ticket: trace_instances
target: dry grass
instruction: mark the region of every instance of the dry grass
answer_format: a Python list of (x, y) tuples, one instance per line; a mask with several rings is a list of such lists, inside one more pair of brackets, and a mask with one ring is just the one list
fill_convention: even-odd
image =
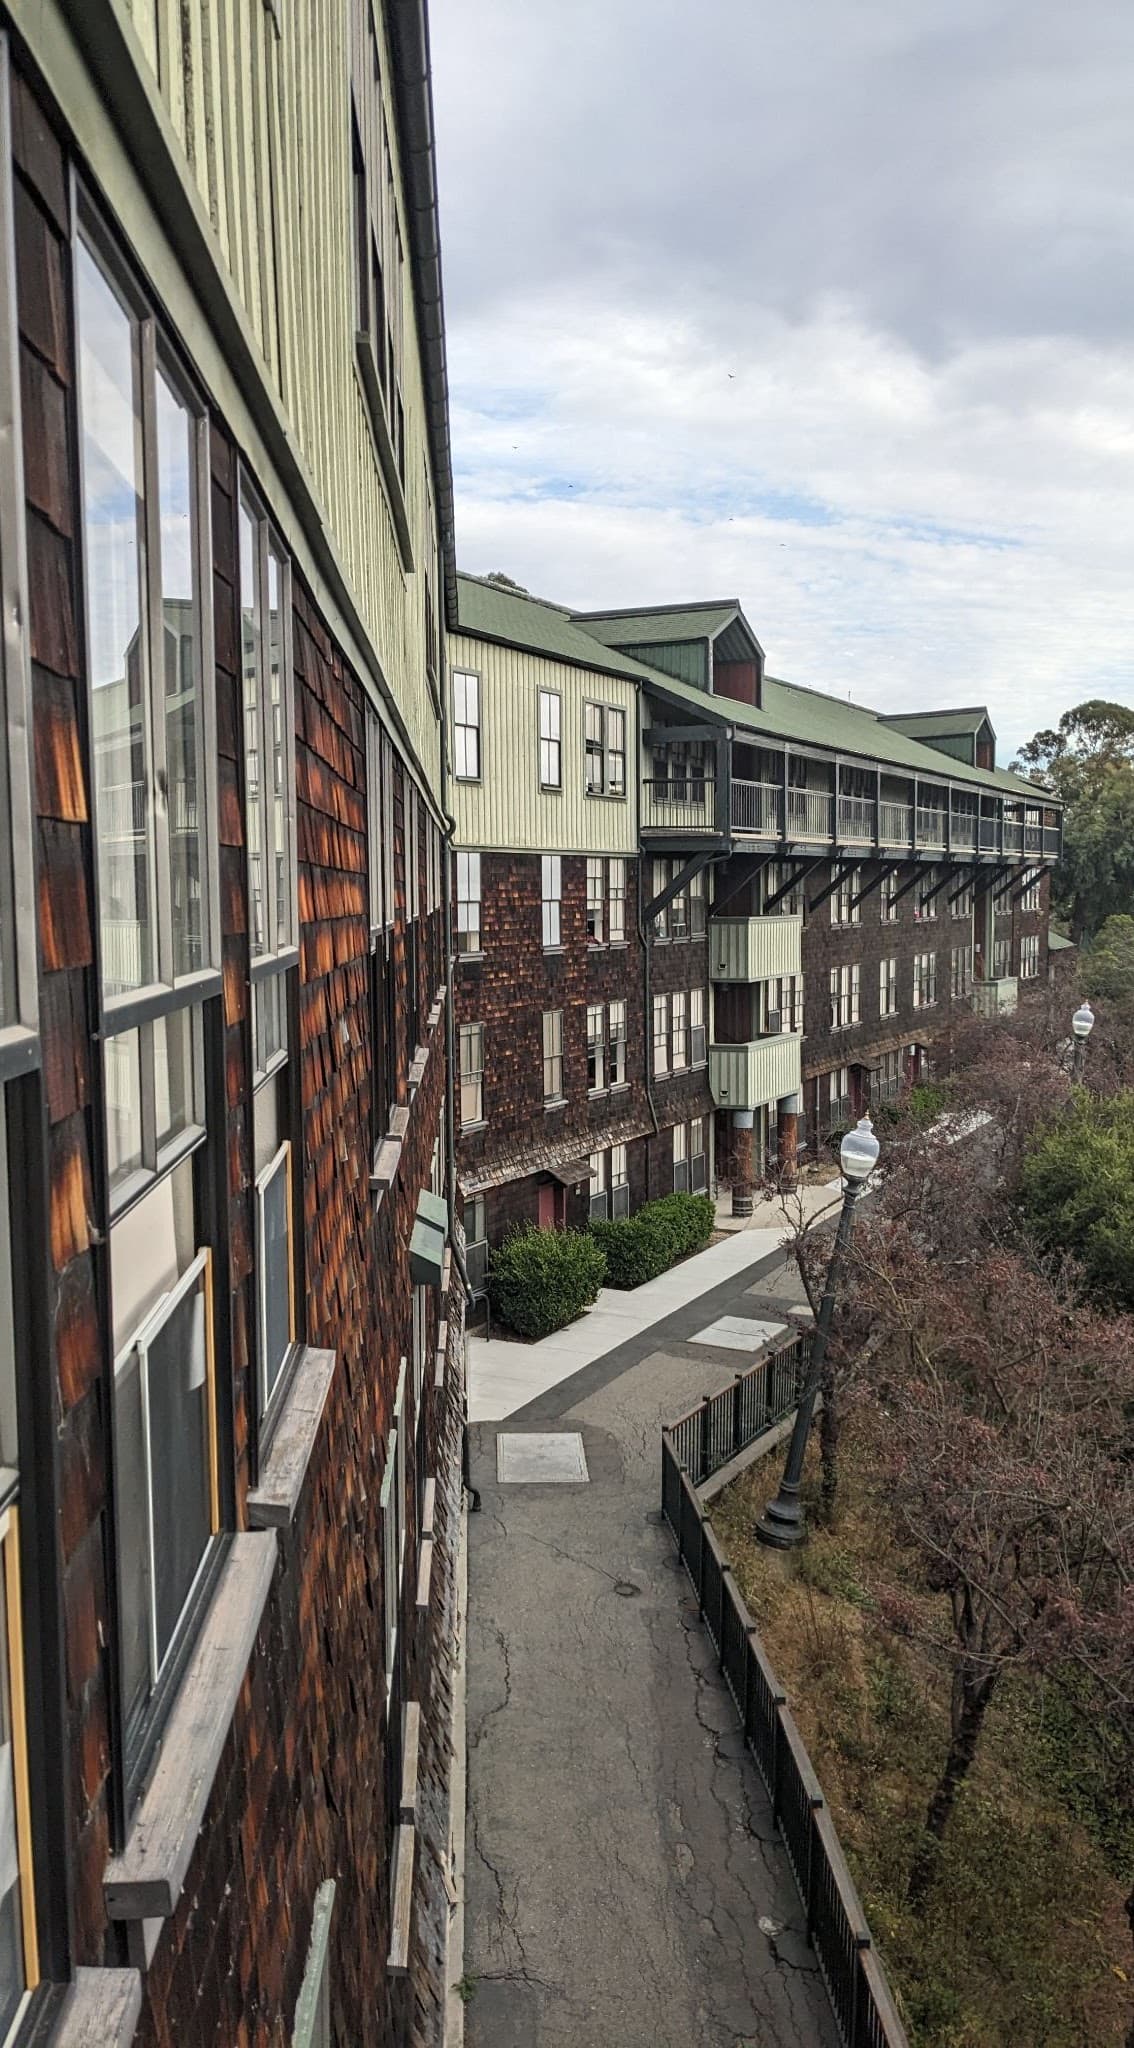
[(869, 1431), (861, 1425), (845, 1443), (842, 1508), (836, 1531), (817, 1531), (790, 1571), (753, 1540), (752, 1529), (779, 1476), (779, 1455), (754, 1467), (715, 1501), (711, 1518), (805, 1737), (916, 2048), (1122, 2048), (1134, 2016), (1134, 1961), (1123, 1905), (1123, 1840), (1096, 1824), (1099, 1805), (1068, 1793), (1090, 1740), (1072, 1715), (1023, 1674), (1005, 1682), (989, 1711), (982, 1752), (958, 1804), (931, 1895), (921, 1915), (905, 1899), (907, 1876), (948, 1738), (948, 1672), (943, 1658), (893, 1635), (878, 1614), (879, 1598), (896, 1587), (922, 1601), (928, 1631), (944, 1622), (941, 1601), (922, 1589), (917, 1559), (894, 1540), (884, 1502), (871, 1493)]

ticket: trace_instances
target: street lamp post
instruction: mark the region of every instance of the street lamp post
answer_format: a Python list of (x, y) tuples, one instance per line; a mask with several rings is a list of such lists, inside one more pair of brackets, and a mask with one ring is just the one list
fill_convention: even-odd
[(839, 1151), (844, 1184), (843, 1206), (813, 1337), (809, 1372), (796, 1412), (787, 1460), (777, 1496), (769, 1503), (755, 1529), (759, 1542), (786, 1551), (806, 1542), (807, 1533), (801, 1499), (802, 1474), (816, 1398), (819, 1390), (838, 1285), (852, 1229), (854, 1209), (874, 1169), (880, 1149), (870, 1118), (865, 1116), (844, 1138)]
[(1081, 1085), (1084, 1074), (1087, 1041), (1096, 1019), (1088, 1001), (1084, 1001), (1072, 1016), (1072, 1030), (1074, 1039), (1073, 1076), (1076, 1083)]

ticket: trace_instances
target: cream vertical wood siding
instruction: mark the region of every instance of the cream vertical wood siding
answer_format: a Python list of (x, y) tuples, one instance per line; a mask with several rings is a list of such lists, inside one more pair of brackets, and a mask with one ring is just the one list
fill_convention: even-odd
[[(146, 92), (164, 111), (181, 152), (183, 172), (211, 224), (215, 257), (240, 307), (265, 380), (290, 431), (368, 634), (420, 756), (433, 775), (438, 761), (439, 725), (425, 680), (424, 559), (430, 528), (423, 387), (408, 267), (403, 297), (406, 507), (415, 573), (404, 571), (355, 360), (355, 300), (350, 93), (352, 32), (365, 17), (349, 0), (88, 0), (126, 30)], [(382, 5), (375, 12), (401, 240), (409, 244)]]
[(709, 928), (711, 979), (726, 983), (753, 983), (774, 978), (796, 976), (802, 973), (801, 948), (802, 919), (800, 915), (773, 915), (739, 919), (712, 918)]
[[(472, 671), (481, 678), (481, 779), (477, 782), (454, 780), (450, 788), (458, 846), (513, 851), (588, 852), (633, 855), (637, 849), (637, 773), (636, 685), (627, 680), (600, 674), (467, 635), (448, 635), (449, 715), (452, 710), (452, 671)], [(619, 798), (584, 794), (584, 706), (587, 700), (623, 710), (626, 720), (626, 796)], [(540, 788), (538, 697), (541, 688), (557, 692), (561, 699), (562, 791), (545, 791)]]
[(721, 1107), (735, 1109), (754, 1109), (775, 1104), (801, 1089), (801, 1041), (798, 1035), (784, 1034), (738, 1044), (710, 1045), (710, 1086), (714, 1101)]

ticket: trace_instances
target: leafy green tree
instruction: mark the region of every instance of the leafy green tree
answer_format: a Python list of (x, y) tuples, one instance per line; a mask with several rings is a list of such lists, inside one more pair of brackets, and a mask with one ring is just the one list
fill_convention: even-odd
[(1134, 1311), (1134, 1094), (1126, 1093), (1102, 1100), (1081, 1092), (1059, 1118), (1036, 1137), (1021, 1168), (1020, 1201), (1026, 1219), (1042, 1248), (1057, 1254), (1070, 1254), (1081, 1263), (1088, 1289), (1101, 1306)]
[(1081, 982), (1088, 997), (1117, 1000), (1134, 995), (1134, 916), (1122, 914), (1107, 917), (1081, 960)]
[(1041, 730), (1022, 748), (1012, 767), (1053, 791), (1065, 802), (1064, 859), (1053, 875), (1055, 906), (1069, 918), (1073, 938), (1093, 934), (1109, 917), (1125, 913), (1134, 899), (1134, 709), (1101, 699), (1091, 699), (1065, 713), (1056, 728)]

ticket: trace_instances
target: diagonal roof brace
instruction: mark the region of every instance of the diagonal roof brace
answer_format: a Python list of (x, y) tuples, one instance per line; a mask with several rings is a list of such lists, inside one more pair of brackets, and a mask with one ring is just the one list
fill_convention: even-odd
[(838, 869), (824, 889), (816, 897), (808, 899), (808, 911), (812, 914), (824, 905), (844, 883), (864, 865), (863, 859), (859, 858), (852, 861), (833, 864)]
[(740, 857), (737, 863), (739, 874), (729, 877), (724, 893), (715, 896), (711, 907), (710, 916), (717, 916), (753, 881), (774, 858), (773, 853), (768, 852)]
[(1040, 881), (1048, 869), (1046, 865), (1040, 865), (1016, 877), (1016, 890), (1010, 900), (1013, 905), (1020, 901), (1023, 895), (1035, 882)]
[(644, 926), (668, 906), (696, 875), (704, 869), (714, 857), (712, 853), (703, 851), (692, 855), (679, 870), (676, 876), (642, 908), (641, 919)]
[[(957, 879), (958, 866), (954, 864), (946, 873), (922, 898), (923, 903), (927, 904), (935, 900), (937, 896), (953, 882)], [(959, 866), (975, 871), (977, 863), (963, 863)], [(967, 881), (962, 887), (968, 887)]]
[(852, 896), (850, 906), (852, 912), (883, 883), (888, 874), (898, 872), (902, 864), (900, 861), (884, 861), (879, 865), (878, 872)]
[(922, 879), (926, 871), (924, 864), (915, 864), (910, 878), (897, 889), (889, 900), (891, 908), (903, 899)]
[(808, 879), (819, 868), (826, 864), (822, 857), (811, 860), (793, 861), (795, 872), (781, 884), (773, 894), (765, 901), (763, 914), (766, 915), (776, 908), (782, 900), (794, 891), (796, 887)]

